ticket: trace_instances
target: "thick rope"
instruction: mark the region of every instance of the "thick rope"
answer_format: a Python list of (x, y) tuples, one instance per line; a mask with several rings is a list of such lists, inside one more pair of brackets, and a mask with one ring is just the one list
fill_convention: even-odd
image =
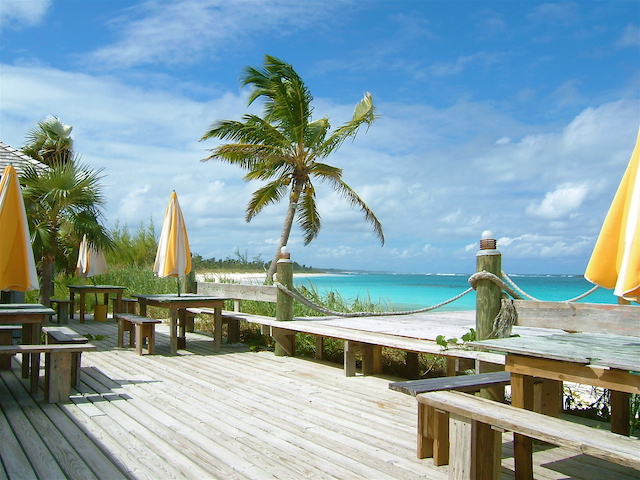
[[(529, 300), (538, 301), (542, 301), (528, 294), (518, 287), (508, 275), (504, 272), (502, 272), (502, 275), (507, 282), (524, 297), (528, 298)], [(600, 288), (598, 285), (596, 285), (586, 292), (580, 295), (562, 302), (567, 303), (575, 302), (584, 298), (593, 293)]]
[(291, 290), (276, 280), (274, 275), (273, 281), (276, 286), (287, 295), (297, 300), (304, 305), (323, 314), (344, 317), (358, 317), (381, 316), (389, 316), (406, 315), (418, 313), (423, 313), (443, 306), (454, 301), (471, 292), (474, 288), (469, 288), (460, 294), (448, 300), (435, 305), (420, 309), (408, 311), (374, 312), (351, 312), (349, 313), (333, 311), (315, 303), (310, 300), (293, 287)]
[[(515, 299), (529, 298), (534, 301), (540, 301), (521, 290), (503, 271), (503, 276), (510, 285), (506, 283), (498, 276), (489, 272), (483, 271), (471, 275), (468, 281), (471, 287), (458, 295), (438, 304), (420, 309), (405, 311), (375, 312), (352, 312), (348, 313), (335, 311), (326, 308), (311, 301), (294, 287), (290, 289), (276, 280), (276, 273), (272, 278), (274, 285), (284, 293), (310, 308), (326, 315), (347, 317), (392, 316), (407, 315), (427, 312), (439, 308), (455, 301), (474, 290), (479, 280), (489, 280), (493, 282)], [(516, 323), (517, 313), (511, 299), (503, 295), (501, 309), (494, 322), (494, 329), (491, 335), (502, 336)], [(581, 295), (565, 301), (567, 303), (579, 300), (589, 295), (600, 287), (594, 286), (593, 288)]]

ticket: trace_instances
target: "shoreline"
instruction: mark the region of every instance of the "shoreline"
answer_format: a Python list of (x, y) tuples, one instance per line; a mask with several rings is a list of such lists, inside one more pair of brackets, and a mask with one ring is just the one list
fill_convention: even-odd
[[(266, 273), (233, 272), (218, 273), (212, 272), (213, 273), (196, 274), (196, 279), (201, 282), (228, 283), (236, 283), (258, 285), (264, 284), (266, 277)], [(307, 277), (317, 277), (330, 276), (333, 274), (325, 273), (302, 273), (298, 272), (293, 274), (294, 278)]]

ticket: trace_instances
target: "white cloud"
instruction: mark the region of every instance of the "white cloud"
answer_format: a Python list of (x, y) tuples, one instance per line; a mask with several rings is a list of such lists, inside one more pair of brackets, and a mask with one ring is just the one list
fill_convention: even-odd
[(181, 0), (177, 1), (146, 1), (128, 10), (119, 18), (109, 24), (119, 38), (114, 44), (96, 50), (89, 56), (94, 63), (104, 68), (128, 68), (133, 66), (156, 64), (193, 64), (207, 56), (210, 61), (230, 49), (240, 48), (261, 32), (268, 32), (272, 35), (288, 35), (297, 30), (321, 21), (334, 11), (334, 7), (324, 2), (293, 2), (285, 0), (276, 0), (268, 2), (230, 2), (226, 0)]
[(542, 201), (532, 201), (526, 211), (528, 214), (550, 220), (554, 220), (563, 219), (575, 213), (581, 206), (589, 190), (588, 186), (584, 184), (577, 185), (571, 184), (565, 184), (559, 186), (556, 190), (547, 193)]
[(38, 25), (42, 23), (51, 5), (51, 0), (2, 0), (0, 3), (0, 28), (7, 29), (19, 29), (25, 27), (29, 27)]
[(615, 45), (620, 48), (637, 48), (640, 44), (640, 26), (633, 24), (627, 25), (618, 41), (617, 41)]

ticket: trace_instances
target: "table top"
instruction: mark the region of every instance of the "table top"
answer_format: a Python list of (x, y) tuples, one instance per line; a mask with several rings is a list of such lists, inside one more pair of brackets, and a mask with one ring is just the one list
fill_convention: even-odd
[(53, 309), (44, 306), (40, 304), (0, 304), (0, 316), (5, 316), (30, 315), (46, 315), (55, 313)]
[(497, 350), (505, 353), (574, 363), (636, 372), (640, 372), (640, 337), (606, 334), (584, 333), (574, 333), (565, 335), (555, 335), (532, 337), (514, 337), (470, 342), (466, 345), (486, 350)]
[(102, 285), (68, 285), (69, 290), (91, 290), (95, 289), (104, 290), (123, 290), (127, 287), (122, 286)]
[(175, 302), (183, 303), (209, 301), (223, 301), (227, 299), (225, 298), (217, 296), (210, 296), (187, 293), (183, 293), (179, 295), (175, 294), (141, 294), (131, 295), (135, 298), (141, 299), (144, 301), (151, 301), (159, 303), (177, 303)]

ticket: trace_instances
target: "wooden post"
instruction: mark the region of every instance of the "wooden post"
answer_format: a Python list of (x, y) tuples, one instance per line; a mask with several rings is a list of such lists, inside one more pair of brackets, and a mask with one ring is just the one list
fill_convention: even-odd
[[(502, 288), (489, 279), (480, 279), (476, 285), (476, 340), (488, 339), (493, 331), (494, 321), (500, 311)], [(496, 242), (491, 231), (484, 231), (480, 243), (480, 250), (477, 254), (477, 272), (486, 272), (491, 273), (501, 278), (502, 267), (500, 251), (496, 249)], [(480, 390), (479, 396), (499, 401), (504, 400), (504, 387), (494, 387)], [(484, 373), (499, 370), (504, 370), (504, 366), (477, 361), (476, 366), (476, 373)]]
[[(493, 323), (500, 310), (501, 304), (501, 295), (502, 291), (500, 287), (490, 280), (481, 279), (477, 282), (476, 291), (476, 339), (481, 340), (488, 339), (493, 329)], [(484, 231), (480, 243), (480, 250), (477, 254), (477, 272), (485, 271), (493, 274), (501, 278), (501, 254), (496, 248), (496, 242), (491, 232)]]
[[(290, 254), (286, 246), (282, 246), (280, 257), (277, 263), (277, 281), (291, 290), (293, 285), (293, 264), (290, 258)], [(291, 333), (283, 334), (280, 329), (272, 329), (272, 335), (276, 342), (274, 354), (278, 356), (294, 355), (295, 351), (295, 333)], [(281, 321), (289, 321), (293, 319), (293, 298), (282, 291), (279, 288), (277, 292), (276, 311), (276, 320)]]

